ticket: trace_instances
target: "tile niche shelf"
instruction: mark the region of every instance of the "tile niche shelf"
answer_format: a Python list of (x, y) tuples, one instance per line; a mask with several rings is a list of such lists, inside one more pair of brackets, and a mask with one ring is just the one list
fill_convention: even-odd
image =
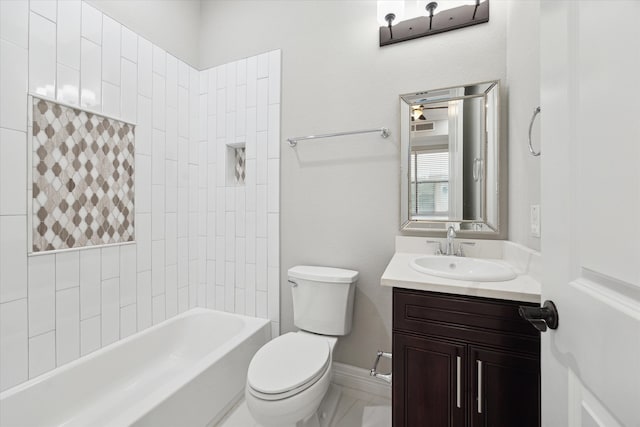
[(245, 184), (246, 170), (246, 145), (245, 141), (238, 141), (226, 144), (227, 149), (226, 154), (227, 169), (226, 180), (228, 185), (242, 186)]

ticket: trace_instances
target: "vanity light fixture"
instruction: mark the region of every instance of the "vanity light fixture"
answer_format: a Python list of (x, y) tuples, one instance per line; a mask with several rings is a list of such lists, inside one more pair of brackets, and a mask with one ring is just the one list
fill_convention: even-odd
[[(442, 0), (438, 11), (438, 3), (434, 1), (429, 2), (425, 7), (426, 15), (403, 20), (394, 13), (390, 12), (381, 15), (379, 10), (379, 19), (384, 16), (387, 26), (381, 25), (379, 29), (379, 46), (384, 46), (405, 41), (488, 22), (489, 18), (489, 0), (478, 0), (472, 1), (468, 4), (443, 10), (447, 0)], [(385, 7), (389, 2), (379, 1), (379, 9)]]

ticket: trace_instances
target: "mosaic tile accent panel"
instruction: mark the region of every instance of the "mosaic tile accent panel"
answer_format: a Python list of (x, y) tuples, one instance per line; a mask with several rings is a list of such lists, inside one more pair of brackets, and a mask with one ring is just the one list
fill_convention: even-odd
[(33, 180), (32, 219), (33, 252), (38, 252), (127, 242), (134, 241), (134, 126), (120, 121), (34, 97), (33, 102), (32, 174)]
[(240, 148), (236, 148), (235, 151), (235, 171), (234, 169), (235, 180), (237, 184), (244, 184), (245, 180), (245, 173), (246, 157), (245, 148), (244, 147)]

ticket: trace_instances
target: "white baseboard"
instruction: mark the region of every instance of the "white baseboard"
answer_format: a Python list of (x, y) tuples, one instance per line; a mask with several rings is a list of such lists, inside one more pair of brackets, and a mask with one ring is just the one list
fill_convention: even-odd
[(391, 398), (391, 385), (383, 381), (370, 376), (369, 370), (345, 364), (333, 362), (333, 383), (344, 387), (348, 387), (357, 390), (385, 398)]

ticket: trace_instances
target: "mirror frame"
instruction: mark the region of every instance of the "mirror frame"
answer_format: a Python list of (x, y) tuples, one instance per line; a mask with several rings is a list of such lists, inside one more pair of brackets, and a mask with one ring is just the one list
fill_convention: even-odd
[[(446, 223), (483, 223), (488, 230), (476, 230), (464, 229), (456, 230), (457, 236), (461, 238), (486, 239), (506, 239), (508, 227), (507, 220), (507, 198), (508, 194), (507, 181), (507, 152), (503, 137), (506, 133), (503, 122), (503, 106), (500, 79), (475, 83), (427, 90), (399, 95), (400, 119), (400, 231), (408, 235), (416, 234), (437, 237), (446, 237)], [(485, 98), (490, 89), (497, 90), (496, 99), (496, 180), (496, 222), (495, 227), (486, 224), (486, 218), (479, 220), (415, 220), (410, 218), (410, 172), (409, 163), (411, 146), (410, 141), (410, 126), (405, 126), (409, 121), (410, 104), (404, 99), (411, 97), (466, 87), (477, 85), (489, 85), (484, 94)], [(444, 98), (439, 97), (432, 102), (441, 102), (448, 99), (460, 99), (476, 97), (467, 95), (467, 96)], [(486, 179), (483, 190), (483, 214), (486, 210), (487, 194)], [(482, 140), (483, 149), (486, 153), (488, 143), (485, 130)], [(487, 113), (482, 115), (484, 120), (483, 129), (486, 129)], [(487, 176), (486, 169), (482, 175)]]

